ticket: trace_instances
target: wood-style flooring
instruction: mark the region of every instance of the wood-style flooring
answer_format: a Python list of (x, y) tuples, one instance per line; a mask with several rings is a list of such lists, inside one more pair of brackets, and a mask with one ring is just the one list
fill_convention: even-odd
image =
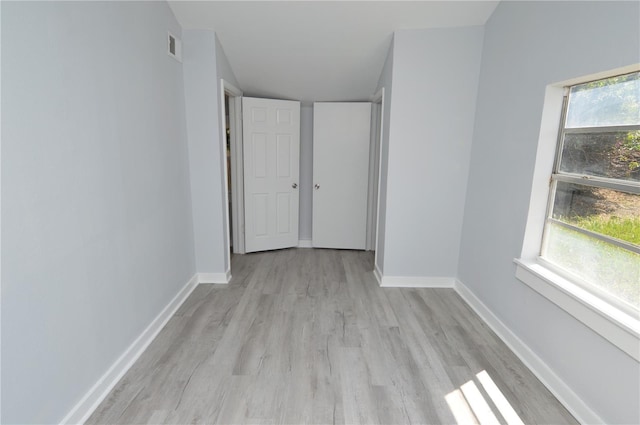
[(144, 353), (87, 421), (91, 424), (171, 423), (272, 424), (400, 424), (537, 423), (554, 424), (577, 423), (572, 416), (453, 290), (380, 288), (372, 274), (373, 254), (365, 252), (331, 250), (293, 249), (233, 256), (232, 268), (233, 278), (229, 285), (199, 285)]

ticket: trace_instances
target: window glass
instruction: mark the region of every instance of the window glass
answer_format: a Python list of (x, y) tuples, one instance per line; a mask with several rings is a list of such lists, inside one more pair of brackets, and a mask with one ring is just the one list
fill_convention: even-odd
[(640, 309), (640, 74), (636, 72), (570, 87), (569, 94), (565, 102), (565, 121), (560, 133), (558, 151), (551, 182), (551, 191), (541, 255), (545, 260), (577, 278), (576, 282), (618, 304), (636, 311)]
[(571, 87), (570, 92), (571, 101), (568, 110), (566, 128), (611, 126), (640, 124), (640, 104), (638, 100), (640, 96), (640, 73), (635, 73), (624, 75), (578, 85)]
[(565, 135), (561, 159), (560, 172), (581, 174), (618, 179), (640, 181), (640, 130), (633, 131), (598, 132), (580, 133), (569, 133)]
[(607, 242), (595, 239), (579, 232), (551, 222), (547, 228), (547, 245), (545, 258), (552, 263), (566, 270), (632, 308), (639, 309), (640, 291), (640, 255)]
[(552, 218), (592, 232), (608, 236), (640, 247), (640, 195), (602, 188), (562, 182), (557, 184), (552, 214)]

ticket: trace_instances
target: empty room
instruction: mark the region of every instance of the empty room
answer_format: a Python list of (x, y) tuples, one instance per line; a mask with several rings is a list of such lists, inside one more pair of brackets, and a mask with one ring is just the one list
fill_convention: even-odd
[(264, 1), (0, 1), (1, 47), (0, 422), (4, 424), (578, 424), (640, 424), (640, 1)]

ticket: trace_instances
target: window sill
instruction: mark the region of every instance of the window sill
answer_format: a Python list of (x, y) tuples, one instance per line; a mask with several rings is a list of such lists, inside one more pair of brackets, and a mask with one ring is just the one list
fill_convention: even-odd
[(640, 362), (640, 318), (632, 316), (611, 305), (540, 263), (535, 261), (520, 259), (515, 259), (516, 267), (516, 278), (529, 286), (537, 292), (554, 303), (636, 360)]

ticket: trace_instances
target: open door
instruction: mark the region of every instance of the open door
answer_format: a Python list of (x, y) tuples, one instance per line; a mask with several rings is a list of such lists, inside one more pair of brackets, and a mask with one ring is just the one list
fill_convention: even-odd
[(299, 192), (300, 102), (242, 97), (243, 119), (244, 208), (245, 214), (245, 253), (298, 246)]

